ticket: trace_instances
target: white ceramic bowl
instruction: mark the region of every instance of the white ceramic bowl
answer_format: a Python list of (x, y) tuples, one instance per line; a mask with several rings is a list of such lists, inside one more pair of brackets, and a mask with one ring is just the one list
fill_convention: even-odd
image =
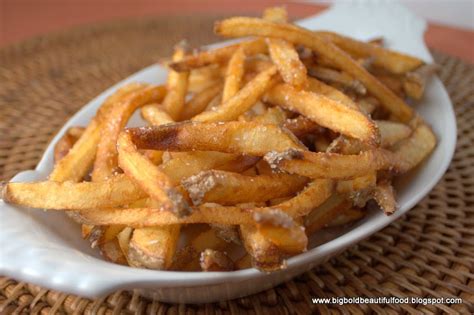
[[(312, 268), (391, 223), (410, 209), (431, 190), (447, 169), (453, 154), (456, 138), (455, 118), (450, 100), (440, 80), (436, 78), (429, 83), (424, 101), (415, 108), (433, 128), (439, 142), (433, 154), (418, 168), (398, 183), (398, 201), (401, 209), (389, 218), (380, 212), (375, 212), (355, 225), (331, 235), (318, 235), (329, 241), (321, 245), (312, 242), (309, 251), (288, 260), (288, 269), (269, 274), (253, 269), (230, 272), (175, 272), (138, 269), (108, 263), (80, 237), (79, 227), (59, 211), (41, 211), (16, 207), (0, 201), (0, 274), (40, 285), (49, 288), (92, 298), (110, 293), (118, 289), (138, 289), (145, 295), (169, 302), (196, 303), (216, 301), (244, 296), (272, 287)], [(432, 59), (423, 42), (423, 34), (427, 24), (398, 4), (376, 1), (338, 4), (321, 15), (302, 20), (298, 24), (310, 29), (325, 29), (332, 30), (361, 39), (383, 36), (390, 48), (412, 54), (431, 63)], [(134, 81), (161, 83), (165, 80), (166, 70), (157, 65), (152, 65), (112, 87), (90, 102), (68, 121), (48, 147), (35, 170), (22, 172), (14, 177), (13, 181), (29, 181), (44, 180), (52, 169), (53, 161), (53, 146), (68, 127), (87, 124), (103, 100), (121, 85)], [(143, 124), (136, 115), (131, 121), (131, 125)]]

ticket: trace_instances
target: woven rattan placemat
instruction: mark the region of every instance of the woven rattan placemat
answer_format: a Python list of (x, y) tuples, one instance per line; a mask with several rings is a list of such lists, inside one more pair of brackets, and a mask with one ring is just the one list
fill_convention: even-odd
[[(204, 305), (174, 305), (144, 299), (132, 292), (118, 292), (105, 298), (94, 301), (45, 289), (4, 277), (0, 279), (0, 314), (18, 313), (135, 314), (233, 314), (248, 313), (252, 314), (367, 313), (371, 312), (397, 314), (405, 312), (414, 313), (474, 313), (474, 67), (454, 58), (435, 53), (435, 59), (442, 67), (440, 76), (446, 86), (455, 105), (458, 127), (458, 143), (453, 162), (444, 177), (428, 196), (406, 215), (380, 232), (319, 267), (291, 281), (265, 292), (236, 300)], [(169, 17), (137, 21), (124, 21), (73, 30), (31, 40), (0, 50), (0, 180), (7, 180), (20, 171), (34, 167), (52, 137), (73, 113), (89, 100), (119, 80), (169, 54), (173, 44), (186, 37), (193, 46), (216, 41), (211, 28), (215, 17)], [(311, 304), (311, 297), (329, 297), (334, 296), (462, 297), (465, 303), (461, 305), (349, 305), (343, 307)]]

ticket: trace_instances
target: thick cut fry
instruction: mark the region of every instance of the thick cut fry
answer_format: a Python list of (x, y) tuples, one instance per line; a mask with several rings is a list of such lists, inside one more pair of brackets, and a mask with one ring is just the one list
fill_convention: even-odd
[(360, 81), (356, 80), (351, 76), (346, 73), (334, 70), (334, 69), (313, 65), (308, 71), (310, 75), (320, 80), (324, 81), (328, 83), (335, 83), (340, 84), (346, 89), (352, 90), (361, 95), (365, 95), (367, 91), (364, 85)]
[(212, 85), (209, 87), (194, 95), (191, 100), (187, 103), (182, 112), (180, 119), (182, 120), (186, 120), (190, 119), (199, 114), (203, 112), (214, 98), (220, 94), (222, 87), (222, 83), (218, 83)]
[(118, 234), (122, 232), (122, 231), (125, 227), (121, 225), (113, 225), (105, 228), (101, 227), (93, 227), (89, 234), (88, 234), (86, 238), (90, 241), (91, 245), (91, 247), (102, 246), (107, 242), (114, 241)]
[(150, 105), (146, 105), (141, 108), (141, 114), (144, 120), (148, 122), (151, 125), (160, 125), (174, 122), (174, 121), (169, 114), (158, 106), (158, 104), (148, 104)]
[(166, 150), (173, 151), (192, 151), (196, 150), (207, 151), (216, 151), (228, 153), (246, 154), (258, 156), (262, 156), (268, 152), (272, 151), (281, 152), (290, 148), (304, 149), (304, 146), (291, 133), (271, 124), (265, 125), (251, 122), (203, 123), (189, 122), (155, 127), (130, 128), (126, 130), (130, 135), (133, 142), (140, 149)]
[(173, 261), (173, 257), (179, 236), (179, 226), (170, 225), (170, 226), (153, 227), (145, 228), (135, 229), (131, 238), (128, 251), (128, 260), (131, 266), (142, 268), (161, 270), (168, 269), (171, 265)]
[(234, 262), (230, 258), (225, 252), (218, 251), (211, 249), (207, 249), (201, 253), (200, 260), (200, 266), (203, 271), (229, 271), (234, 270)]
[(422, 60), (408, 55), (390, 50), (373, 44), (360, 41), (331, 32), (325, 32), (319, 31), (315, 33), (319, 36), (322, 36), (330, 40), (339, 47), (354, 56), (363, 58), (368, 57), (373, 58), (373, 63), (374, 65), (385, 69), (396, 74), (402, 74), (413, 70), (424, 64)]
[(242, 114), (251, 108), (270, 87), (276, 83), (276, 80), (272, 78), (276, 72), (276, 67), (272, 67), (260, 73), (243, 87), (240, 91), (213, 111), (206, 111), (194, 117), (193, 120), (203, 122), (226, 121), (235, 120)]
[(377, 144), (379, 135), (377, 128), (373, 122), (359, 111), (352, 109), (341, 103), (324, 96), (305, 91), (299, 91), (287, 84), (280, 84), (271, 89), (265, 96), (265, 100), (269, 102), (299, 113), (309, 118), (318, 124), (340, 133), (359, 139), (370, 144)]
[(28, 207), (57, 210), (68, 210), (116, 207), (129, 203), (146, 196), (139, 187), (123, 175), (117, 175), (109, 180), (100, 182), (84, 182), (76, 183), (68, 181), (62, 183), (50, 181), (31, 183), (7, 183), (4, 189), (2, 198), (8, 202)]
[(381, 100), (382, 104), (396, 117), (403, 122), (409, 121), (413, 115), (413, 110), (392, 92), (375, 78), (347, 54), (325, 38), (314, 33), (294, 25), (274, 23), (256, 18), (250, 18), (236, 17), (215, 23), (215, 32), (220, 35), (236, 37), (249, 36), (260, 36), (281, 38), (298, 45), (303, 45), (330, 59), (337, 67), (351, 75), (362, 83), (367, 89), (371, 93), (376, 97)]
[(196, 54), (185, 57), (183, 60), (171, 63), (169, 66), (174, 70), (179, 72), (183, 71), (187, 71), (217, 63), (223, 63), (229, 60), (231, 57), (239, 47), (243, 46), (245, 54), (249, 56), (267, 52), (267, 47), (263, 39), (256, 39), (215, 49), (206, 51), (202, 51)]
[(108, 113), (104, 117), (104, 126), (100, 133), (100, 141), (97, 148), (97, 152), (92, 178), (94, 181), (107, 179), (115, 173), (117, 169), (117, 153), (116, 144), (120, 132), (125, 126), (131, 116), (136, 109), (147, 104), (155, 102), (160, 102), (166, 93), (166, 89), (162, 86), (150, 86), (127, 95), (125, 99), (120, 102)]
[(374, 122), (376, 122), (381, 136), (381, 147), (390, 147), (400, 141), (409, 137), (412, 132), (411, 128), (404, 124), (399, 123), (390, 121), (378, 120)]
[(67, 155), (67, 154), (83, 133), (85, 129), (84, 127), (70, 127), (54, 146), (54, 160), (56, 164), (60, 160)]
[(329, 153), (289, 150), (285, 152), (277, 153), (271, 152), (264, 157), (273, 169), (282, 170), (289, 173), (314, 178), (351, 179), (362, 176), (370, 172), (380, 170), (384, 170), (403, 171), (406, 167), (405, 162), (397, 160), (396, 155), (389, 151), (381, 149), (373, 149), (371, 150), (362, 152), (356, 155), (345, 155), (334, 153)]
[(338, 194), (334, 194), (324, 203), (316, 208), (306, 217), (305, 221), (306, 231), (307, 235), (310, 235), (326, 226), (336, 218), (338, 217), (338, 215), (351, 208), (353, 204), (343, 195)]
[(240, 203), (269, 201), (271, 199), (289, 196), (302, 189), (308, 181), (306, 178), (297, 176), (282, 174), (247, 176), (229, 172), (212, 170), (214, 171), (206, 171), (190, 177), (182, 181), (182, 184), (188, 192), (191, 199), (196, 206), (204, 202), (212, 202), (224, 205), (234, 205)]
[[(173, 120), (177, 120), (181, 114), (185, 104), (185, 100), (188, 88), (189, 71), (179, 72), (173, 71), (175, 70), (170, 70), (167, 81), (167, 92), (166, 96), (163, 101), (163, 105), (165, 109), (170, 116)], [(173, 62), (177, 62), (182, 60), (185, 58), (186, 50), (184, 43), (181, 43), (175, 47), (175, 51), (173, 55)]]
[(189, 214), (190, 208), (183, 196), (175, 188), (171, 180), (157, 167), (150, 161), (139, 153), (134, 145), (128, 132), (125, 131), (120, 134), (117, 144), (117, 148), (119, 155), (119, 165), (128, 177), (129, 177), (139, 186), (156, 202), (158, 207), (162, 208), (165, 211), (171, 211), (179, 216), (183, 216)]
[(373, 198), (384, 212), (387, 215), (391, 215), (396, 211), (397, 205), (395, 194), (395, 190), (389, 181), (380, 181), (377, 185), (373, 191)]
[(223, 89), (222, 102), (225, 103), (236, 94), (240, 90), (243, 78), (244, 72), (245, 52), (242, 46), (238, 48), (229, 61), (227, 68), (224, 86)]
[(410, 137), (397, 143), (393, 148), (396, 158), (404, 162), (401, 171), (406, 172), (412, 169), (422, 162), (433, 150), (436, 145), (436, 138), (431, 129), (424, 123), (420, 122)]

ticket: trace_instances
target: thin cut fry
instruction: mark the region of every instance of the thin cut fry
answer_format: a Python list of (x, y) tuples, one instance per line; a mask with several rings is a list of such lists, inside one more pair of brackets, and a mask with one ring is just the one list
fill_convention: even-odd
[(389, 180), (388, 182), (385, 180), (378, 183), (373, 192), (373, 198), (384, 212), (385, 214), (390, 215), (394, 213), (397, 207), (396, 199), (395, 195), (395, 191)]
[[(185, 99), (187, 92), (188, 86), (189, 72), (177, 72), (171, 69), (168, 76), (167, 85), (167, 92), (166, 96), (163, 101), (163, 105), (166, 110), (170, 116), (173, 120), (177, 120), (181, 114), (185, 104)], [(175, 51), (173, 55), (173, 61), (176, 62), (183, 60), (185, 56), (186, 51), (185, 44), (181, 43), (175, 47)]]
[(343, 51), (324, 38), (310, 31), (293, 25), (273, 23), (256, 18), (250, 18), (236, 17), (215, 23), (215, 32), (220, 35), (236, 37), (249, 36), (261, 36), (281, 38), (293, 43), (305, 46), (328, 58), (341, 69), (352, 75), (355, 78), (362, 82), (369, 92), (379, 99), (386, 108), (396, 117), (403, 122), (407, 122), (413, 117), (413, 110), (386, 87), (381, 83)]
[(144, 120), (148, 122), (151, 125), (160, 125), (174, 122), (174, 121), (169, 114), (158, 106), (158, 104), (148, 104), (150, 105), (146, 105), (141, 108), (141, 114)]
[(185, 57), (183, 60), (171, 63), (169, 66), (174, 70), (180, 72), (187, 71), (217, 63), (223, 63), (229, 60), (238, 48), (242, 46), (246, 55), (248, 56), (266, 52), (267, 48), (263, 39), (256, 39), (212, 50), (199, 52), (198, 54)]
[(314, 65), (309, 68), (309, 74), (320, 80), (330, 83), (337, 83), (348, 89), (350, 89), (361, 95), (365, 95), (367, 91), (364, 85), (360, 81), (356, 80), (351, 76), (346, 73), (335, 70), (327, 67), (319, 66)]
[(245, 52), (243, 47), (241, 45), (232, 56), (228, 63), (223, 91), (222, 100), (223, 103), (227, 102), (231, 98), (240, 90), (243, 78), (244, 72)]
[(258, 100), (276, 81), (272, 78), (276, 72), (276, 67), (272, 67), (257, 75), (256, 77), (249, 82), (236, 94), (214, 110), (204, 112), (194, 117), (193, 120), (202, 122), (223, 121), (228, 121), (237, 119), (242, 114), (252, 107)]
[(324, 32), (318, 31), (317, 34), (330, 40), (342, 49), (357, 57), (372, 57), (374, 65), (381, 67), (393, 73), (400, 74), (412, 71), (425, 63), (420, 59), (387, 49), (383, 47), (360, 41), (331, 32)]
[(199, 173), (182, 181), (182, 184), (188, 192), (191, 199), (196, 206), (204, 202), (212, 202), (224, 205), (233, 205), (241, 203), (254, 202), (261, 202), (276, 198), (289, 196), (302, 189), (308, 181), (306, 178), (292, 175), (282, 174), (247, 176), (229, 172), (212, 170)]
[(271, 151), (281, 152), (290, 148), (295, 148), (304, 149), (304, 146), (290, 133), (272, 124), (265, 125), (251, 122), (203, 123), (188, 122), (184, 123), (174, 124), (153, 127), (129, 128), (127, 130), (133, 142), (140, 149), (166, 150), (173, 151), (192, 151), (196, 150), (207, 151), (216, 151), (228, 153), (246, 154), (258, 156), (262, 156)]
[(269, 102), (283, 107), (292, 111), (296, 111), (312, 120), (322, 126), (341, 133), (361, 140), (371, 144), (376, 144), (378, 141), (378, 132), (374, 123), (368, 118), (357, 110), (352, 109), (341, 103), (320, 95), (310, 92), (297, 90), (293, 87), (287, 84), (280, 84), (271, 89), (265, 96), (265, 100)]
[(204, 111), (212, 100), (217, 96), (218, 96), (222, 89), (222, 84), (218, 83), (209, 87), (194, 95), (193, 97), (184, 107), (179, 120), (186, 120), (190, 119)]
[(318, 207), (313, 210), (305, 219), (306, 233), (310, 235), (328, 225), (332, 221), (340, 214), (348, 209), (352, 207), (352, 203), (342, 195), (338, 194), (333, 194), (327, 201)]

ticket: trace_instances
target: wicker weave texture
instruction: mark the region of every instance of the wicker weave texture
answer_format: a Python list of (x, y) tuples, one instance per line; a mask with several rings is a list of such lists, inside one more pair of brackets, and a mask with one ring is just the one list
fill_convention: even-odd
[[(101, 314), (269, 314), (351, 313), (363, 314), (372, 312), (394, 314), (407, 312), (417, 314), (431, 313), (474, 314), (474, 67), (450, 57), (435, 53), (435, 59), (442, 67), (440, 76), (446, 86), (455, 105), (458, 127), (458, 143), (453, 162), (443, 179), (424, 200), (406, 215), (380, 232), (346, 251), (329, 262), (295, 279), (268, 291), (245, 298), (206, 305), (173, 305), (144, 299), (132, 292), (118, 292), (105, 298), (93, 301), (23, 283), (7, 278), (0, 278), (0, 314), (48, 314), (52, 313)], [(209, 43), (217, 39), (211, 33), (213, 17), (170, 17), (138, 21), (125, 21), (69, 31), (32, 40), (0, 50), (0, 180), (7, 180), (19, 171), (34, 168), (51, 138), (72, 114), (89, 100), (114, 83), (169, 54), (174, 43), (184, 38), (189, 39), (192, 46)], [(333, 296), (382, 296), (461, 297), (465, 303), (458, 305), (349, 305), (343, 307), (311, 304), (311, 297), (329, 297)]]

